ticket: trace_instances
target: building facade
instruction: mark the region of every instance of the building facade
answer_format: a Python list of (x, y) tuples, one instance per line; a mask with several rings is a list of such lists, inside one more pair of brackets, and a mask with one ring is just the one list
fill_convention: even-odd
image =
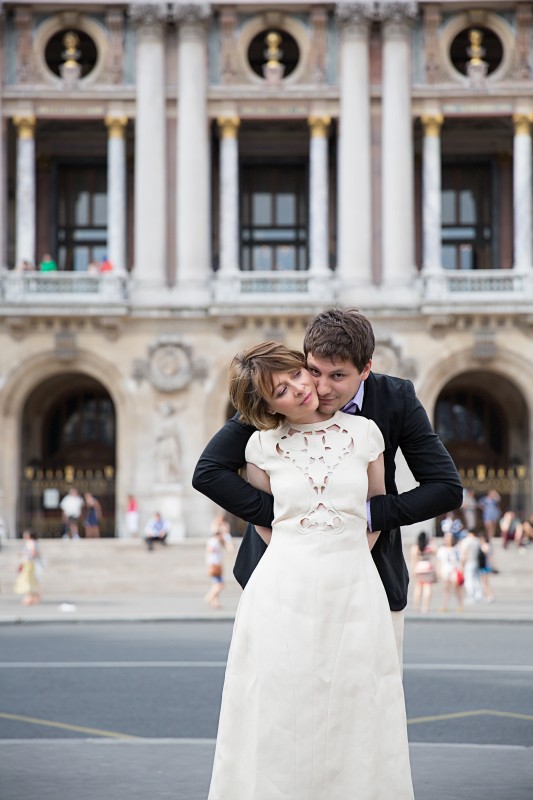
[[(39, 2), (3, 4), (0, 43), (0, 415), (3, 445), (0, 451), (0, 515), (10, 537), (29, 524), (48, 537), (60, 534), (58, 499), (72, 486), (95, 493), (104, 507), (103, 534), (123, 536), (127, 494), (138, 497), (142, 522), (158, 509), (171, 521), (175, 538), (206, 535), (213, 508), (191, 488), (190, 478), (200, 451), (229, 415), (226, 374), (233, 353), (263, 339), (277, 338), (299, 348), (308, 317), (331, 304), (357, 305), (372, 319), (378, 340), (373, 368), (410, 379), (468, 485), (478, 493), (497, 487), (505, 506), (529, 514), (533, 399), (532, 70), (533, 5), (526, 2), (282, 2), (190, 3)], [(399, 459), (400, 481), (409, 480)]]

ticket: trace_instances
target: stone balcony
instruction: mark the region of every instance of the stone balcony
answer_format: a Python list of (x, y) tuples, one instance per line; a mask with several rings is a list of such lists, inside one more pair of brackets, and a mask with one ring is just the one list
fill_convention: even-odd
[(336, 281), (333, 273), (316, 274), (308, 271), (283, 271), (239, 271), (226, 275), (217, 274), (213, 287), (214, 301), (219, 304), (245, 305), (249, 303), (262, 308), (274, 305), (301, 305), (334, 302), (336, 294)]
[(485, 306), (527, 304), (533, 304), (533, 269), (501, 269), (460, 271), (456, 270), (435, 269), (422, 274), (422, 304), (454, 306), (460, 306), (463, 311), (465, 306), (479, 308)]
[(99, 308), (125, 304), (128, 297), (128, 276), (124, 274), (103, 273), (94, 275), (84, 272), (19, 272), (4, 270), (0, 275), (0, 304), (21, 309), (25, 307), (63, 307), (88, 309), (92, 307)]

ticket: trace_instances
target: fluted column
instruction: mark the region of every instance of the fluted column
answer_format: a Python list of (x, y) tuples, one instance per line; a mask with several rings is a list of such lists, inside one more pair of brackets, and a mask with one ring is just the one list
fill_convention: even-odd
[(16, 116), (12, 119), (18, 131), (17, 146), (16, 195), (16, 263), (26, 260), (36, 264), (36, 179), (35, 156), (35, 116)]
[(443, 121), (442, 115), (438, 114), (431, 116), (421, 116), (424, 134), (423, 143), (423, 268), (425, 273), (439, 271), (442, 265), (441, 252), (441, 156), (440, 131)]
[(179, 25), (178, 42), (178, 104), (177, 149), (177, 288), (182, 298), (187, 297), (189, 302), (204, 302), (211, 275), (209, 167), (210, 163), (209, 123), (207, 113), (207, 46), (206, 21), (210, 14), (209, 6), (202, 4), (175, 4), (175, 16)]
[(339, 130), (337, 167), (338, 209), (337, 276), (344, 285), (368, 286), (372, 283), (371, 166), (370, 100), (369, 87), (369, 17), (373, 4), (357, 3), (345, 3), (337, 7), (337, 19), (340, 27), (339, 80)]
[(413, 142), (410, 87), (411, 83), (411, 21), (416, 13), (416, 4), (384, 3), (380, 7), (383, 20), (382, 137), (382, 245), (383, 261), (382, 284), (389, 287), (406, 287), (412, 284), (415, 275), (414, 252), (414, 202), (413, 169)]
[(165, 85), (165, 22), (167, 18), (167, 4), (130, 5), (129, 13), (136, 26), (136, 100), (135, 149), (134, 270), (135, 284), (138, 290), (161, 289), (166, 285), (166, 110)]
[(308, 119), (310, 130), (310, 250), (310, 273), (317, 274), (327, 274), (329, 270), (329, 250), (328, 243), (329, 235), (328, 212), (328, 133), (331, 119), (324, 116), (313, 116)]
[(514, 127), (513, 191), (514, 235), (514, 269), (531, 269), (533, 265), (532, 222), (532, 166), (531, 115), (515, 114), (513, 117)]
[(108, 206), (108, 257), (115, 272), (124, 272), (126, 267), (126, 152), (125, 131), (128, 120), (126, 116), (109, 116), (104, 120), (108, 130), (107, 196)]
[(238, 134), (240, 122), (239, 118), (235, 116), (217, 118), (220, 135), (220, 228), (219, 234), (220, 244), (220, 255), (219, 276), (235, 275), (239, 267), (239, 199), (238, 176), (239, 159), (238, 150)]

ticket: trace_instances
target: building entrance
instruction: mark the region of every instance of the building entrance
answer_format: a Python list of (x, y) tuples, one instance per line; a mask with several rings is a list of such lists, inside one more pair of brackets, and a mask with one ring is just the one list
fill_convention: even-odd
[[(63, 520), (59, 504), (62, 497), (74, 486), (82, 495), (88, 491), (96, 497), (102, 507), (101, 536), (115, 536), (115, 412), (112, 400), (105, 388), (98, 381), (80, 373), (70, 373), (51, 378), (36, 388), (26, 401), (22, 417), (21, 444), (21, 469), (17, 526), (19, 530), (29, 527), (43, 537), (59, 537), (63, 532)], [(83, 524), (79, 529), (83, 536)]]
[(456, 377), (443, 389), (436, 404), (435, 423), (436, 431), (450, 453), (458, 469), (465, 488), (473, 489), (477, 497), (484, 495), (490, 489), (496, 489), (502, 498), (502, 510), (512, 509), (521, 516), (531, 513), (529, 434), (528, 409), (521, 394), (515, 385), (502, 376), (483, 372), (471, 372)]

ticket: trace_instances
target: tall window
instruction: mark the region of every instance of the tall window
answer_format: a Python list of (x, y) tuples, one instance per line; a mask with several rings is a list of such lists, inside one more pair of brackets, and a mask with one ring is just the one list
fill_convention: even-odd
[(107, 253), (107, 176), (105, 166), (91, 165), (57, 165), (57, 252), (59, 268), (64, 270), (85, 271), (90, 261), (100, 261)]
[(241, 175), (241, 262), (243, 270), (305, 270), (307, 266), (307, 172), (305, 166), (254, 166), (242, 166)]
[(442, 178), (442, 263), (444, 268), (456, 270), (489, 269), (493, 267), (493, 253), (494, 247), (493, 234), (494, 226), (493, 222), (491, 164), (487, 161), (482, 163), (444, 164)]

